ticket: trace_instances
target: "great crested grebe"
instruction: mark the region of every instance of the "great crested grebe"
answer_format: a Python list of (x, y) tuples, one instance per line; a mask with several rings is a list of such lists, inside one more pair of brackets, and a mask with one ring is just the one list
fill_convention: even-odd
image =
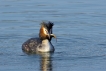
[(45, 23), (47, 22), (42, 22), (41, 25), (39, 33), (39, 37), (37, 38), (31, 38), (22, 44), (22, 50), (26, 52), (36, 52), (34, 53), (39, 52), (54, 52), (55, 48), (54, 50), (54, 47), (51, 42), (52, 37), (56, 38), (57, 37), (53, 34), (52, 33), (52, 28), (54, 24), (51, 22)]

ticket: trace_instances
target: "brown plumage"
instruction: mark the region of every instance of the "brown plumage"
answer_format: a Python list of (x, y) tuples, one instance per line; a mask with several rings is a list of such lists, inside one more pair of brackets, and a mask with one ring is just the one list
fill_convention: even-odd
[(49, 39), (49, 35), (46, 29), (42, 26), (41, 26), (40, 30), (39, 37), (41, 40), (48, 39)]

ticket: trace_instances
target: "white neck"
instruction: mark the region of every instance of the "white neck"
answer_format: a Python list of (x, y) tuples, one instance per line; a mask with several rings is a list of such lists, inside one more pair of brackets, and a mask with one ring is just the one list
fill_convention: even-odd
[(47, 39), (46, 39), (42, 41), (41, 47), (38, 48), (38, 51), (43, 52), (55, 51), (54, 50), (54, 48), (50, 41)]

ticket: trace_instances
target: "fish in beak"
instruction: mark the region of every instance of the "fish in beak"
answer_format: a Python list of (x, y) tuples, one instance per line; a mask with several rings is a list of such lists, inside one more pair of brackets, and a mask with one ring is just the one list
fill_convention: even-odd
[(56, 40), (57, 43), (57, 38), (54, 34), (50, 34), (50, 37), (54, 37)]

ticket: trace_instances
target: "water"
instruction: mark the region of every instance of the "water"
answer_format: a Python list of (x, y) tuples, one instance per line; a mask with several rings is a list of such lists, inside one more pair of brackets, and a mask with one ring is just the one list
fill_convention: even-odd
[[(0, 0), (0, 71), (48, 71), (98, 71), (106, 71), (106, 0), (60, 0), (56, 0), (52, 1), (48, 0), (39, 1), (33, 0)], [(21, 46), (23, 42), (32, 37), (34, 37), (38, 36), (40, 24), (43, 21), (51, 21), (55, 23), (53, 31), (54, 33), (57, 37), (57, 44), (54, 38), (52, 42), (55, 47), (56, 51), (52, 55), (48, 54), (40, 55), (30, 54), (26, 54), (21, 50)]]

